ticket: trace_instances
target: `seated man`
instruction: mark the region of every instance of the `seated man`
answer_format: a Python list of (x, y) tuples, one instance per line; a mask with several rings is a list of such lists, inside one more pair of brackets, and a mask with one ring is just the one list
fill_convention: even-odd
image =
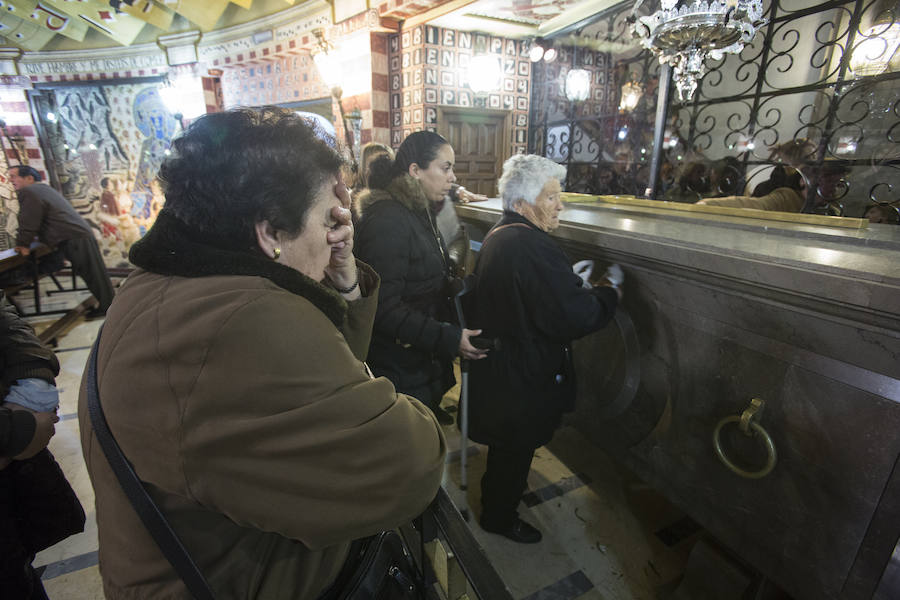
[(18, 192), (20, 208), (18, 216), (18, 230), (16, 238), (16, 251), (23, 255), (30, 254), (29, 246), (35, 237), (48, 246), (58, 248), (71, 263), (74, 271), (80, 276), (99, 303), (98, 307), (87, 314), (89, 318), (104, 316), (115, 294), (97, 243), (88, 224), (61, 194), (46, 184), (40, 183), (42, 175), (32, 167), (25, 165), (16, 165), (9, 168), (10, 181)]

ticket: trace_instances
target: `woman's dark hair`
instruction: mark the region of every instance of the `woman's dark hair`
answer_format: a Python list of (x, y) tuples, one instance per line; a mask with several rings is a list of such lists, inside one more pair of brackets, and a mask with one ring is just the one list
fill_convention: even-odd
[(255, 224), (267, 219), (274, 228), (292, 235), (300, 234), (316, 194), (327, 177), (337, 173), (343, 161), (338, 153), (323, 139), (322, 134), (313, 124), (290, 111), (275, 107), (264, 107), (260, 109), (240, 109), (204, 115), (192, 123), (185, 133), (173, 141), (173, 155), (162, 164), (158, 175), (166, 197), (165, 209), (210, 242), (234, 249), (250, 249), (256, 247)]
[(367, 183), (370, 188), (383, 189), (397, 176), (407, 173), (410, 166), (414, 163), (425, 169), (435, 159), (440, 148), (449, 144), (446, 139), (434, 132), (426, 131), (418, 131), (407, 136), (396, 153), (396, 158), (392, 162), (386, 157), (380, 157), (374, 160), (369, 166), (369, 175)]

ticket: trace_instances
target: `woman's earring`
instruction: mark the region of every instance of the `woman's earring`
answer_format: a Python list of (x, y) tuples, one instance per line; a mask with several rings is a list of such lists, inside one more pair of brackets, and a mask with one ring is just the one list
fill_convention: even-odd
[(274, 260), (278, 260), (281, 254), (281, 249), (277, 247), (273, 249), (273, 256)]

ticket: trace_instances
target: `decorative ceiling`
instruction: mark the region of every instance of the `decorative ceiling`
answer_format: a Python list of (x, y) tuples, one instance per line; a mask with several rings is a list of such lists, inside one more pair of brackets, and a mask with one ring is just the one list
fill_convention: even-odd
[[(79, 50), (153, 43), (162, 35), (197, 30), (209, 32), (247, 23), (305, 4), (304, 0), (0, 0), (0, 41), (27, 51)], [(547, 36), (618, 2), (613, 0), (329, 0), (336, 14), (368, 7), (377, 9), (381, 17), (395, 23), (404, 21), (429, 22), (439, 26), (469, 31), (485, 31), (513, 37)]]
[(79, 0), (0, 0), (0, 34), (5, 42), (28, 51), (68, 50), (122, 46), (153, 42), (161, 35), (192, 30), (206, 32), (241, 24), (285, 10), (296, 4), (294, 0)]
[(618, 0), (475, 0), (470, 2), (462, 1), (462, 6), (428, 21), (435, 25), (465, 31), (484, 31), (511, 37), (550, 37), (623, 1)]

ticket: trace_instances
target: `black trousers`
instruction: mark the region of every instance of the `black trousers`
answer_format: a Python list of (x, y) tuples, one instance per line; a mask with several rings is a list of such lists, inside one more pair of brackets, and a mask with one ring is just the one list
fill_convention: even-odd
[(518, 517), (517, 507), (527, 486), (527, 479), (535, 449), (531, 445), (522, 446), (510, 444), (508, 445), (490, 445), (487, 457), (487, 468), (481, 480), (482, 504), (481, 524), (493, 529), (505, 529), (512, 526)]
[(88, 288), (99, 303), (99, 310), (105, 313), (114, 298), (114, 290), (98, 245), (93, 237), (71, 239), (63, 242), (59, 245), (66, 257), (71, 263), (76, 274), (84, 280)]

